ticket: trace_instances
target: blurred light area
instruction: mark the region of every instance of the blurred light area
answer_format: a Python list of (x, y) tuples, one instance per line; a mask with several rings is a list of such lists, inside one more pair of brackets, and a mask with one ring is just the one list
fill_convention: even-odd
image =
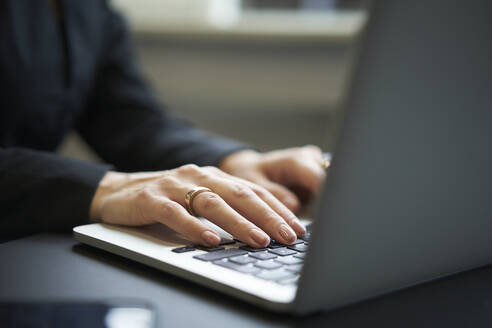
[[(257, 37), (331, 38), (349, 38), (358, 32), (366, 19), (366, 12), (357, 5), (346, 9), (337, 5), (341, 1), (329, 0), (303, 0), (289, 1), (283, 0), (269, 1), (261, 0), (257, 1), (237, 0), (113, 0), (113, 4), (122, 11), (129, 19), (134, 30), (138, 32), (175, 34), (202, 35), (223, 35)], [(354, 0), (345, 0), (340, 3), (352, 3)]]
[[(208, 130), (247, 142), (262, 150), (267, 150), (306, 144), (317, 144), (327, 151), (332, 150), (338, 126), (339, 106), (343, 99), (349, 71), (353, 62), (351, 58), (356, 38), (366, 22), (365, 0), (112, 0), (114, 6), (126, 16), (134, 33), (136, 51), (145, 76), (151, 82), (158, 97), (173, 111)], [(71, 135), (59, 151), (66, 156), (84, 159), (97, 158), (76, 135)]]
[(237, 24), (239, 20), (240, 16), (240, 0), (211, 0), (207, 12), (207, 16), (209, 23), (213, 26), (217, 28), (230, 28)]
[(319, 144), (329, 151), (336, 130), (339, 105), (342, 101), (351, 61), (350, 56), (352, 47), (366, 20), (365, 0), (112, 0), (115, 7), (127, 17), (134, 32), (137, 50), (144, 73), (152, 83), (159, 97), (168, 107), (197, 124), (214, 132), (249, 142), (261, 149), (271, 149), (308, 143)]
[(108, 328), (150, 328), (154, 327), (155, 323), (154, 315), (152, 311), (146, 308), (130, 307), (113, 307), (115, 308), (110, 308), (105, 318), (105, 326)]

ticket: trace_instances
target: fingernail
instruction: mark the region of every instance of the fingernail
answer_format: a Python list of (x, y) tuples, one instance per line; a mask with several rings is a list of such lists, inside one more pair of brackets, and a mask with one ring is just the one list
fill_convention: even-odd
[(279, 232), (282, 237), (286, 243), (290, 244), (296, 240), (296, 236), (295, 234), (290, 227), (285, 224), (281, 224), (279, 228)]
[(254, 228), (251, 228), (249, 232), (251, 237), (255, 242), (259, 244), (259, 246), (263, 247), (267, 246), (270, 242), (270, 238), (263, 232), (258, 229)]
[(304, 236), (306, 232), (306, 230), (304, 226), (302, 225), (298, 219), (293, 219), (292, 222), (292, 226), (293, 224), (294, 228), (300, 236)]
[(210, 231), (204, 231), (201, 235), (201, 236), (205, 243), (209, 246), (214, 246), (219, 244), (220, 242), (220, 237), (216, 234)]

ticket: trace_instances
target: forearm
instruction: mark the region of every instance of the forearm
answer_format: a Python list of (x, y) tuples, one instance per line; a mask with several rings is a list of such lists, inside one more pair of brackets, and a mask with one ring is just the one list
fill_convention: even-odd
[(192, 125), (173, 114), (167, 113), (156, 107), (144, 107), (149, 104), (140, 104), (134, 103), (112, 109), (106, 106), (104, 110), (90, 110), (80, 125), (79, 130), (84, 138), (103, 159), (115, 166), (118, 170), (128, 172), (170, 169), (187, 164), (192, 163), (202, 166), (217, 166), (221, 160), (230, 154), (251, 147), (243, 143), (218, 136), (200, 129)]
[(0, 206), (2, 210), (2, 217), (0, 221), (0, 236), (5, 237), (43, 231), (69, 231), (73, 226), (89, 222), (89, 207), (100, 180), (110, 166), (89, 163), (61, 157), (51, 153), (20, 148), (0, 149)]

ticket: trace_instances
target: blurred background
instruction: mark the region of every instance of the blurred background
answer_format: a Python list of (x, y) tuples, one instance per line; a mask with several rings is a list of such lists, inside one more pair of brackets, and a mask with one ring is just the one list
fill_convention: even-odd
[[(340, 108), (353, 60), (355, 40), (363, 29), (367, 16), (365, 0), (112, 0), (113, 5), (126, 16), (132, 29), (137, 55), (143, 71), (162, 102), (172, 110), (208, 130), (253, 144), (261, 151), (307, 144), (317, 144), (326, 151), (332, 150), (340, 118)], [(59, 149), (63, 155), (85, 159), (98, 159), (76, 134), (71, 134)]]

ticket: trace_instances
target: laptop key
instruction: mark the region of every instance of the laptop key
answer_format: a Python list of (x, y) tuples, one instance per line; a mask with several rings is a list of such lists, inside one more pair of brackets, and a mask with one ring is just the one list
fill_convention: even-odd
[(261, 269), (252, 265), (248, 264), (249, 265), (243, 265), (234, 263), (226, 259), (215, 261), (211, 263), (213, 263), (220, 266), (234, 270), (242, 273), (251, 274), (255, 274), (261, 271)]
[(180, 247), (172, 249), (172, 252), (179, 253), (183, 253), (193, 251), (197, 250), (196, 249), (196, 248), (192, 246), (182, 246), (184, 247)]
[(256, 277), (266, 280), (271, 280), (273, 281), (282, 280), (287, 278), (291, 278), (295, 276), (292, 272), (285, 271), (284, 269), (277, 269), (275, 270), (264, 270), (259, 273), (255, 274)]
[(299, 254), (294, 254), (293, 257), (301, 259), (304, 259), (306, 255), (306, 253), (297, 253)]
[(306, 234), (302, 237), (298, 237), (301, 239), (305, 241), (309, 241), (309, 240), (311, 236), (311, 232), (306, 232)]
[(250, 252), (260, 252), (268, 250), (265, 248), (255, 248), (248, 246), (242, 246), (239, 248), (247, 251)]
[(195, 258), (204, 261), (214, 261), (230, 257), (233, 257), (241, 255), (247, 254), (247, 252), (241, 249), (229, 248), (230, 249), (225, 249), (217, 251), (207, 253), (205, 254), (192, 256)]
[(271, 260), (266, 260), (268, 261), (261, 261), (257, 262), (254, 264), (255, 266), (263, 269), (270, 270), (276, 269), (282, 267), (282, 264)]
[(270, 244), (267, 247), (271, 249), (279, 248), (284, 247), (286, 246), (282, 244), (275, 241), (276, 240), (271, 240)]
[(303, 260), (292, 256), (286, 256), (284, 257), (280, 257), (275, 260), (275, 261), (283, 264), (290, 265), (298, 264), (303, 262)]
[(297, 252), (291, 249), (289, 249), (285, 247), (281, 248), (271, 249), (267, 250), (271, 253), (281, 256), (285, 256), (290, 255), (298, 253)]
[(287, 247), (290, 249), (295, 250), (299, 252), (306, 252), (308, 250), (308, 246), (303, 243), (304, 244), (291, 245)]
[(247, 255), (240, 255), (242, 256), (238, 256), (229, 258), (229, 262), (230, 261), (234, 263), (244, 265), (244, 264), (253, 263), (257, 261), (258, 260), (254, 258)]
[(209, 252), (213, 252), (218, 251), (226, 249), (225, 248), (221, 246), (213, 247), (209, 247), (200, 245), (196, 245), (193, 247), (196, 247), (198, 249)]
[(268, 252), (265, 251), (263, 252), (250, 253), (249, 256), (250, 256), (257, 259), (262, 260), (267, 260), (277, 258), (277, 256)]
[[(269, 243), (268, 248), (272, 249), (279, 248), (287, 246), (285, 245), (280, 243), (274, 240), (271, 240), (270, 245)], [(298, 238), (290, 245), (294, 245), (299, 244), (304, 242), (304, 240)]]

